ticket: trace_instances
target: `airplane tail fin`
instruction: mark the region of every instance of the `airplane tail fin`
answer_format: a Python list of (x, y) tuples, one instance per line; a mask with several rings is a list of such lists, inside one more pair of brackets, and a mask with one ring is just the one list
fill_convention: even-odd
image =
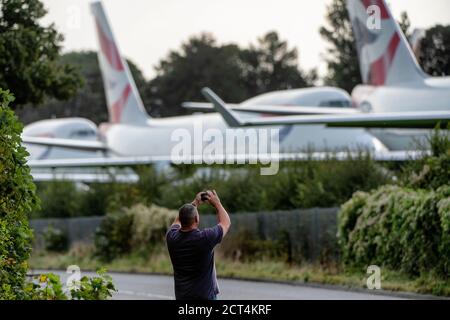
[(356, 41), (362, 78), (364, 83), (375, 86), (392, 85), (409, 82), (413, 82), (422, 80), (427, 77), (420, 67), (411, 49), (405, 36), (398, 25), (385, 1), (386, 0), (347, 0), (347, 9), (349, 13)]
[(91, 10), (94, 17), (98, 37), (99, 45), (98, 58), (103, 80), (105, 91), (110, 121), (111, 123), (144, 124), (150, 118), (145, 109), (126, 61), (121, 55), (101, 2), (102, 1), (91, 3)]
[(219, 112), (229, 127), (233, 128), (238, 127), (240, 127), (242, 124), (240, 120), (234, 113), (234, 112), (228, 109), (224, 101), (218, 96), (209, 88), (205, 87), (201, 91), (205, 98), (210, 101), (213, 105), (216, 111)]

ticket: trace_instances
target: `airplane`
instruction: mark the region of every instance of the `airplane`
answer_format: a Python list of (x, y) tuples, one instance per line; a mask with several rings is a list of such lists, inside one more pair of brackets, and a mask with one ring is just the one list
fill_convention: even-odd
[[(364, 128), (374, 119), (372, 114), (364, 113), (352, 106), (352, 99), (345, 91), (338, 88), (327, 87), (287, 90), (269, 93), (250, 99), (234, 107), (236, 111), (229, 111), (227, 106), (209, 90), (202, 91), (213, 103), (217, 113), (198, 114), (165, 118), (151, 118), (146, 112), (127, 64), (120, 53), (101, 2), (93, 2), (91, 7), (95, 20), (100, 49), (98, 55), (106, 96), (110, 121), (97, 127), (90, 120), (78, 118), (54, 119), (40, 121), (25, 127), (22, 138), (24, 143), (41, 149), (32, 153), (28, 163), (31, 168), (70, 168), (172, 162), (171, 151), (177, 142), (172, 139), (173, 130), (184, 129), (189, 133), (194, 133), (196, 125), (201, 125), (203, 130), (213, 129), (222, 132), (226, 129), (254, 125), (257, 121), (262, 128), (268, 125), (279, 130), (280, 154), (276, 158), (292, 160), (305, 158), (301, 151), (313, 146), (318, 160), (324, 157), (320, 154), (336, 150), (350, 150), (357, 151), (363, 148), (373, 153), (377, 160), (408, 160), (411, 155), (393, 148), (393, 152)], [(409, 110), (406, 105), (405, 89), (409, 95), (408, 87), (393, 87), (398, 81), (399, 76), (391, 76), (395, 72), (412, 73), (408, 63), (397, 61), (407, 58), (410, 53), (401, 31), (394, 30), (400, 38), (395, 51), (384, 70), (386, 77), (372, 92), (377, 99), (366, 100), (373, 108), (383, 101), (384, 95), (376, 94), (381, 88), (391, 92), (395, 97), (388, 101), (392, 108)], [(359, 128), (330, 128), (330, 121), (314, 122), (310, 119), (325, 117), (345, 120), (352, 116), (361, 121), (352, 121), (352, 125)], [(378, 52), (382, 44), (374, 41), (360, 56), (360, 63), (365, 66), (372, 56), (368, 49)], [(384, 126), (396, 128), (403, 115), (412, 117), (408, 112), (404, 112), (396, 119), (383, 119)], [(449, 97), (438, 90), (430, 90), (425, 93), (429, 99)], [(381, 82), (378, 66), (368, 79)], [(363, 2), (349, 0), (349, 12), (355, 12), (352, 6), (359, 7)], [(202, 154), (195, 151), (186, 158), (191, 160), (202, 159)], [(217, 158), (242, 157), (238, 154), (224, 154), (217, 154)], [(440, 112), (427, 125), (435, 124), (436, 120), (444, 120)], [(397, 25), (391, 17), (383, 26)], [(238, 136), (246, 135), (244, 131), (236, 130)], [(361, 87), (356, 92), (366, 91), (366, 87)], [(308, 119), (298, 125), (299, 118)], [(362, 42), (361, 50), (366, 48), (366, 43)], [(417, 89), (423, 89), (419, 84), (415, 83)], [(415, 120), (421, 120), (423, 125), (424, 120), (416, 116)], [(427, 85), (438, 83), (430, 80)], [(80, 152), (76, 157), (72, 152)], [(414, 122), (409, 122), (413, 128)]]
[[(325, 124), (328, 128), (345, 127), (364, 127), (390, 150), (410, 150), (416, 146), (418, 142), (424, 143), (430, 134), (429, 130), (438, 126), (447, 130), (450, 118), (450, 77), (429, 77), (420, 67), (405, 37), (384, 0), (348, 0), (347, 5), (356, 41), (363, 84), (356, 86), (352, 93), (352, 104), (357, 108), (345, 114), (348, 109), (342, 109), (342, 114), (320, 114), (305, 116), (294, 112), (288, 114), (278, 113), (270, 107), (254, 107), (253, 112), (265, 112), (280, 116), (268, 117), (255, 117), (251, 119), (240, 117), (236, 112), (240, 106), (227, 105), (211, 90), (207, 88), (203, 89), (203, 94), (212, 104), (196, 106), (194, 103), (185, 105), (190, 108), (200, 107), (205, 110), (213, 108), (226, 119), (229, 126), (236, 127), (287, 125), (308, 125)], [(371, 29), (367, 26), (368, 10), (370, 5), (377, 5), (380, 10), (381, 25), (379, 29)]]

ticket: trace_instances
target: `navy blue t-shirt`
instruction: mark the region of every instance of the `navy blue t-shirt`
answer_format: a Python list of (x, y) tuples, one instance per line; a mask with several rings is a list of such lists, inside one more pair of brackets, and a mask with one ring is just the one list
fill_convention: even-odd
[(171, 226), (166, 235), (166, 240), (174, 271), (175, 291), (176, 299), (213, 299), (219, 292), (216, 275), (214, 260), (214, 247), (221, 242), (223, 235), (223, 229), (219, 224), (211, 228), (207, 228), (202, 230), (196, 229), (185, 232), (180, 230), (181, 226), (178, 223)]

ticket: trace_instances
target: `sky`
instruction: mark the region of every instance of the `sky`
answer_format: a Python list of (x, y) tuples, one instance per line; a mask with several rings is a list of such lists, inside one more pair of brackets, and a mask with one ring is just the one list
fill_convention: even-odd
[[(206, 32), (213, 34), (219, 43), (236, 43), (244, 47), (251, 43), (256, 43), (257, 38), (272, 30), (277, 31), (283, 40), (287, 40), (291, 48), (296, 47), (299, 53), (299, 64), (305, 71), (316, 67), (320, 75), (326, 74), (326, 65), (324, 61), (327, 44), (320, 36), (319, 29), (325, 22), (326, 6), (332, 0), (148, 0), (102, 0), (122, 53), (137, 64), (148, 80), (155, 75), (154, 68), (170, 51), (176, 49), (191, 36)], [(97, 41), (92, 18), (89, 9), (89, 3), (93, 0), (42, 0), (49, 13), (41, 22), (45, 24), (54, 22), (59, 32), (64, 35), (63, 52), (78, 50), (97, 50)], [(427, 28), (436, 24), (450, 24), (450, 0), (390, 0), (388, 2), (394, 15), (398, 19), (402, 11), (407, 11), (413, 28)]]

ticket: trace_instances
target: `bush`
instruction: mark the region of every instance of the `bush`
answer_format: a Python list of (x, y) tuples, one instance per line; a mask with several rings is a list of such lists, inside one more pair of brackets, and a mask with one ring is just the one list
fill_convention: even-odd
[(133, 249), (137, 249), (141, 247), (150, 247), (155, 244), (163, 243), (165, 234), (168, 228), (175, 219), (177, 215), (177, 211), (171, 210), (154, 205), (148, 207), (141, 204), (138, 204), (125, 210), (125, 214), (131, 216), (133, 221), (131, 227), (131, 245)]
[(344, 161), (333, 159), (323, 162), (312, 163), (301, 177), (296, 190), (297, 194), (295, 204), (299, 207), (304, 207), (308, 208), (315, 207), (330, 207), (340, 205), (349, 199), (355, 191), (369, 191), (378, 187), (390, 181), (390, 175), (384, 170), (367, 155), (361, 154), (355, 157), (349, 156), (348, 160)]
[(0, 204), (0, 299), (13, 299), (22, 298), (24, 281), (27, 269), (27, 263), (31, 250), (32, 233), (28, 225), (28, 214), (40, 204), (35, 192), (35, 188), (29, 168), (26, 163), (27, 152), (21, 143), (22, 126), (8, 106), (13, 99), (9, 92), (0, 89)]
[(110, 261), (117, 257), (130, 251), (131, 247), (131, 228), (133, 221), (132, 216), (121, 213), (113, 213), (107, 215), (96, 232), (95, 237), (95, 255), (105, 261)]
[(75, 183), (70, 181), (52, 181), (38, 183), (37, 188), (39, 197), (43, 200), (40, 210), (36, 210), (31, 214), (35, 218), (68, 217), (91, 216), (103, 216), (109, 211), (115, 211), (125, 206), (129, 206), (141, 200), (140, 192), (136, 185), (120, 183), (95, 183), (81, 187)]
[[(39, 200), (36, 194), (30, 170), (26, 163), (26, 158), (29, 154), (22, 145), (21, 136), (23, 127), (8, 106), (13, 99), (9, 92), (0, 89), (0, 167), (1, 174), (0, 179), (0, 300), (29, 299), (64, 299), (68, 297), (64, 294), (59, 278), (53, 275), (41, 276), (38, 284), (32, 282), (26, 283), (25, 278), (28, 267), (27, 262), (31, 252), (32, 232), (28, 224), (28, 215), (39, 207)], [(81, 280), (81, 290), (72, 291), (72, 297), (84, 299), (102, 299), (110, 296), (115, 289), (110, 278), (102, 272), (95, 278), (85, 278)]]
[(143, 249), (151, 249), (153, 245), (163, 243), (165, 233), (167, 229), (176, 217), (178, 212), (153, 205), (149, 207), (141, 204), (138, 204), (129, 208), (125, 208), (121, 213), (108, 214), (102, 222), (95, 235), (96, 255), (102, 259), (108, 261), (134, 250)]
[[(216, 189), (224, 206), (232, 213), (280, 210), (287, 210), (297, 208), (328, 207), (337, 206), (348, 200), (356, 190), (369, 191), (391, 181), (391, 176), (369, 157), (362, 154), (344, 161), (339, 161), (333, 158), (320, 162), (315, 161), (293, 162), (280, 163), (280, 170), (276, 176), (261, 176), (259, 166), (254, 166), (241, 168), (219, 167), (212, 168), (176, 184), (169, 184), (162, 187), (161, 198), (156, 200), (158, 204), (169, 208), (179, 208), (184, 202), (189, 202), (198, 191), (209, 188)], [(202, 208), (203, 213), (213, 213), (213, 208)]]
[(68, 239), (66, 235), (62, 230), (54, 228), (53, 226), (50, 226), (44, 230), (43, 234), (44, 242), (44, 246), (47, 251), (60, 252), (67, 250), (68, 246)]
[(88, 190), (84, 190), (77, 192), (80, 194), (76, 197), (79, 199), (77, 213), (78, 211), (78, 216), (102, 216), (107, 214), (109, 208), (110, 202), (109, 203), (110, 196), (114, 193), (112, 184), (104, 183), (93, 183), (88, 185)]
[(94, 183), (81, 187), (75, 183), (70, 181), (60, 181), (40, 182), (37, 186), (38, 194), (42, 201), (42, 206), (40, 210), (36, 210), (31, 214), (35, 218), (66, 217), (91, 216), (102, 216), (110, 212), (120, 210), (123, 206), (127, 207), (139, 202), (149, 203), (153, 196), (146, 195), (144, 191), (153, 189), (149, 187), (144, 187), (145, 182), (149, 180), (145, 180), (135, 184), (113, 182), (109, 183)]
[(42, 183), (38, 184), (38, 194), (41, 201), (41, 207), (33, 213), (33, 217), (41, 217), (45, 218), (56, 217), (71, 217), (80, 215), (79, 209), (79, 192), (76, 187), (75, 183), (68, 181), (51, 181), (53, 182)]
[(116, 290), (111, 278), (104, 269), (99, 269), (97, 272), (98, 277), (82, 277), (77, 285), (70, 289), (70, 292), (65, 292), (59, 276), (52, 274), (44, 274), (34, 277), (35, 282), (29, 282), (26, 286), (24, 299), (29, 300), (101, 300), (109, 299)]
[(360, 267), (374, 264), (386, 266), (396, 270), (400, 270), (412, 276), (422, 275), (431, 270), (443, 277), (447, 277), (450, 273), (450, 253), (449, 249), (450, 229), (450, 186), (446, 185), (435, 191), (431, 190), (414, 190), (397, 186), (384, 186), (370, 194), (359, 193), (342, 206), (339, 216), (338, 236), (342, 251), (342, 258), (346, 264)]
[(371, 193), (358, 192), (347, 202), (342, 206), (339, 216), (338, 236), (342, 254), (343, 261), (349, 265), (360, 266), (372, 264), (384, 265), (397, 270), (401, 270), (410, 275), (416, 276), (431, 271), (447, 279), (450, 273), (450, 145), (448, 132), (436, 130), (428, 139), (432, 153), (419, 160), (407, 163), (402, 169), (399, 186), (384, 186)]
[(63, 286), (59, 277), (59, 276), (50, 273), (48, 274), (44, 274), (34, 277), (35, 282), (29, 282), (24, 289), (25, 293), (24, 300), (67, 300), (67, 296), (63, 290)]
[(435, 130), (429, 135), (427, 143), (430, 146), (427, 148), (418, 144), (417, 148), (420, 150), (426, 148), (425, 150), (430, 149), (431, 154), (424, 157), (418, 160), (407, 163), (402, 169), (402, 173), (400, 181), (402, 185), (413, 188), (431, 189), (434, 190), (443, 185), (449, 184), (450, 180), (450, 136), (448, 130)]
[(105, 300), (111, 297), (114, 292), (117, 291), (114, 285), (110, 276), (106, 274), (106, 270), (102, 269), (97, 270), (98, 277), (87, 277), (85, 276), (80, 279), (80, 285), (78, 289), (72, 289), (70, 293), (71, 299), (76, 300)]

